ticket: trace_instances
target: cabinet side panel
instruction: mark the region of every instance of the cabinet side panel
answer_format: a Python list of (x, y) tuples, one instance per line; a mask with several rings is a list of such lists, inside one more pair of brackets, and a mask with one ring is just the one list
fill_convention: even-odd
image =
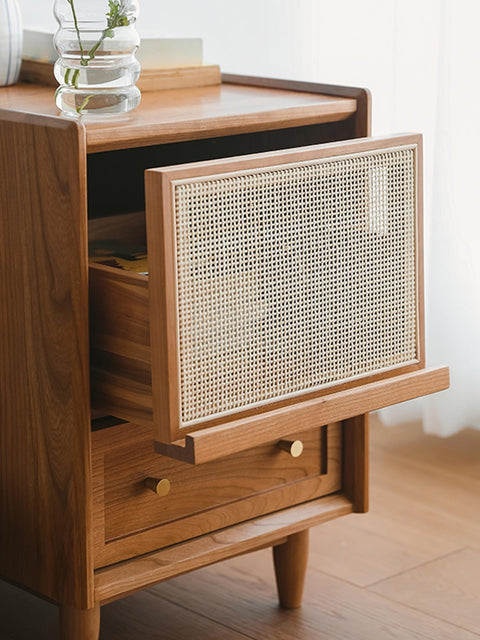
[(91, 519), (91, 479), (89, 403), (86, 219), (86, 170), (84, 132), (76, 123), (52, 117), (33, 116), (0, 110), (0, 532), (0, 575), (58, 602), (84, 608), (93, 605), (93, 567), (90, 541)]
[(344, 493), (352, 503), (354, 513), (363, 513), (368, 512), (369, 506), (369, 414), (363, 414), (344, 421), (343, 444), (343, 453)]

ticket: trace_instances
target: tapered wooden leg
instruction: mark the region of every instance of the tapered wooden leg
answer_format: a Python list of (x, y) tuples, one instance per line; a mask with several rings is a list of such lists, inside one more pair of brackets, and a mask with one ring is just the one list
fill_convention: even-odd
[(59, 613), (60, 640), (98, 640), (100, 629), (100, 607), (98, 604), (95, 608), (86, 610), (67, 607), (60, 607)]
[(273, 547), (273, 553), (275, 570), (280, 606), (284, 608), (297, 608), (301, 606), (305, 577), (308, 559), (308, 546), (309, 530), (307, 529), (296, 534), (289, 536), (286, 542), (277, 546)]

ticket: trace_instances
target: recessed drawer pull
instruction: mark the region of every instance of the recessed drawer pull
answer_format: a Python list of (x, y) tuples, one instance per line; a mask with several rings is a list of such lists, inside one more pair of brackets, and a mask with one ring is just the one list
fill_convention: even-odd
[(169, 479), (159, 479), (150, 477), (144, 480), (144, 485), (159, 496), (162, 497), (166, 496), (170, 491), (171, 485)]
[(290, 441), (292, 440), (281, 440), (277, 443), (277, 447), (284, 451), (288, 453), (295, 458), (299, 457), (303, 452), (303, 445), (302, 441), (298, 440)]

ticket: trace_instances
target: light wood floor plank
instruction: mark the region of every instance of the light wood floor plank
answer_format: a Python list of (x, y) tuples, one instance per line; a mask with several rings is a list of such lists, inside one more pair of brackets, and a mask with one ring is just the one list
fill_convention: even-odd
[(382, 427), (378, 418), (374, 415), (372, 422), (375, 433), (371, 444), (375, 451), (383, 450), (387, 453), (392, 453), (397, 460), (407, 460), (411, 463), (415, 462), (423, 467), (429, 467), (440, 473), (469, 477), (478, 482), (480, 478), (480, 457), (477, 450), (480, 445), (480, 431), (471, 429), (466, 429), (451, 437), (445, 438), (425, 434), (420, 424), (400, 425), (390, 428)]
[[(247, 640), (248, 636), (207, 618), (196, 614), (175, 603), (160, 599), (151, 591), (145, 591), (102, 607), (100, 640)], [(57, 618), (57, 607), (0, 581), (0, 640), (54, 640), (58, 639)]]
[(385, 429), (374, 417), (371, 422), (372, 435), (371, 458), (372, 473), (371, 508), (368, 514), (356, 514), (328, 523), (317, 529), (312, 538), (311, 564), (321, 567), (324, 572), (360, 586), (366, 586), (467, 546), (480, 548), (480, 509), (472, 510), (472, 496), (480, 492), (480, 432), (471, 430), (453, 437), (451, 453), (447, 440), (425, 435), (418, 424)]
[[(198, 615), (183, 606), (184, 600), (180, 599), (178, 603), (159, 599), (154, 591), (148, 590), (102, 607), (101, 614), (102, 615), (100, 640), (224, 640), (246, 640), (250, 638), (239, 630), (235, 631), (224, 625), (202, 615)], [(204, 598), (209, 595), (204, 593)]]
[(161, 598), (174, 602), (182, 601), (188, 608), (221, 622), (258, 640), (375, 640), (472, 640), (477, 636), (467, 631), (389, 600), (367, 590), (354, 586), (310, 568), (307, 576), (303, 607), (299, 610), (283, 611), (277, 607), (270, 553), (266, 550), (244, 558), (238, 558), (158, 586), (154, 590)]
[(375, 592), (446, 621), (468, 629), (480, 636), (480, 552), (469, 549), (465, 549), (381, 582), (370, 589)]
[[(435, 512), (442, 522), (442, 535), (448, 536), (454, 541), (456, 540), (459, 547), (468, 546), (478, 547), (480, 543), (480, 509), (472, 509), (480, 494), (480, 478), (476, 481), (468, 477), (447, 475), (440, 471), (437, 472), (427, 467), (423, 468), (415, 463), (410, 463), (406, 460), (398, 461), (391, 455), (380, 458), (375, 458), (372, 463), (372, 472), (385, 490), (391, 495), (394, 502), (391, 507), (394, 513), (396, 500), (404, 500), (410, 503), (412, 510), (417, 513), (423, 509), (430, 513)], [(477, 451), (480, 451), (480, 433)]]
[(57, 626), (57, 607), (4, 582), (0, 581), (0, 640), (54, 640), (58, 639)]
[[(358, 521), (363, 516), (349, 516), (346, 522), (335, 521), (316, 530), (312, 538), (310, 566), (320, 567), (323, 572), (359, 586), (367, 586), (455, 550), (461, 548), (455, 541), (445, 540), (444, 536), (431, 536), (431, 547), (428, 546), (428, 540), (417, 520), (418, 527), (411, 526), (412, 520), (389, 519), (387, 514), (377, 513), (375, 518), (369, 518), (368, 524), (364, 521)], [(404, 540), (411, 534), (410, 542)]]

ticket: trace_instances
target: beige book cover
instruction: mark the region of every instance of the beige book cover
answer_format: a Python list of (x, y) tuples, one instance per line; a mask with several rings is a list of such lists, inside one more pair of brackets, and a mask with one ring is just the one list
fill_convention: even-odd
[[(167, 68), (178, 68), (203, 65), (203, 43), (201, 38), (164, 37), (158, 36), (146, 35), (141, 37), (141, 43), (136, 55), (143, 70)], [(24, 29), (23, 59), (54, 63), (58, 56), (53, 44), (54, 32), (50, 30), (34, 29)]]

